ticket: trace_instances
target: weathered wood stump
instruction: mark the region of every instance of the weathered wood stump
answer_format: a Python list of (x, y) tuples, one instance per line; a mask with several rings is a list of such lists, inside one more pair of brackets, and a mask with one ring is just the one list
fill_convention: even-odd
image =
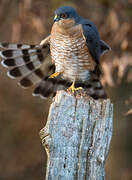
[(108, 155), (109, 148), (112, 135), (113, 108), (113, 106), (109, 99), (105, 100), (95, 100), (89, 97), (80, 97), (76, 98), (63, 91), (59, 91), (50, 107), (48, 119), (46, 126), (40, 131), (40, 135), (43, 144), (46, 150), (48, 157), (46, 177), (46, 180), (105, 180), (105, 172), (104, 168), (106, 159)]

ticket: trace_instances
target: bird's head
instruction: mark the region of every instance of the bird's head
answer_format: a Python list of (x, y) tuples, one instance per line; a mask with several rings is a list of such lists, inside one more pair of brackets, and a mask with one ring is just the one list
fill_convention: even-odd
[(54, 22), (59, 24), (62, 25), (69, 25), (67, 24), (71, 25), (70, 24), (72, 25), (78, 22), (80, 17), (79, 16), (75, 10), (75, 9), (69, 6), (63, 6), (59, 8), (55, 11)]

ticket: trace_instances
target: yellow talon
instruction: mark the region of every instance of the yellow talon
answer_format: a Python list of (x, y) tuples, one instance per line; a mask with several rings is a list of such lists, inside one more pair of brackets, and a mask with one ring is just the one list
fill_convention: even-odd
[(50, 74), (50, 78), (54, 78), (60, 75), (62, 72), (56, 72), (51, 75)]
[(81, 87), (75, 88), (75, 82), (73, 82), (71, 86), (66, 90), (69, 91), (71, 90), (72, 92), (73, 93), (78, 90), (82, 90), (84, 88)]

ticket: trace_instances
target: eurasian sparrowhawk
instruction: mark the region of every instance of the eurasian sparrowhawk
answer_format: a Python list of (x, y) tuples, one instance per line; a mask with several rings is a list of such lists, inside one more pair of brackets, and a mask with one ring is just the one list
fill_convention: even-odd
[[(48, 37), (41, 41), (40, 45), (31, 45), (4, 43), (0, 43), (0, 48), (2, 48), (0, 55), (2, 59), (2, 65), (6, 67), (11, 68), (8, 73), (8, 77), (15, 78), (21, 77), (19, 84), (23, 87), (28, 87), (32, 85), (37, 85), (33, 93), (35, 95), (39, 95), (42, 97), (47, 97), (53, 94), (58, 90), (65, 89), (72, 90), (73, 93), (76, 90), (82, 89), (86, 90), (88, 95), (94, 98), (105, 98), (106, 96), (103, 88), (100, 82), (100, 56), (110, 49), (110, 48), (105, 42), (101, 40), (97, 29), (95, 25), (90, 20), (80, 17), (72, 7), (65, 6), (58, 8), (55, 12), (54, 23), (52, 27), (51, 33)], [(52, 61), (47, 57), (50, 53)]]

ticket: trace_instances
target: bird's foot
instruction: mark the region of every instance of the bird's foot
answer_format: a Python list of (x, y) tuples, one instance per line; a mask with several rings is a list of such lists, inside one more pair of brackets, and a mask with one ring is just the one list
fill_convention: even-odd
[(50, 78), (54, 78), (60, 75), (62, 72), (56, 72), (51, 75), (50, 74)]
[(82, 90), (84, 88), (81, 87), (75, 88), (75, 82), (73, 82), (71, 86), (67, 89), (68, 92), (72, 92), (73, 93), (78, 90)]

